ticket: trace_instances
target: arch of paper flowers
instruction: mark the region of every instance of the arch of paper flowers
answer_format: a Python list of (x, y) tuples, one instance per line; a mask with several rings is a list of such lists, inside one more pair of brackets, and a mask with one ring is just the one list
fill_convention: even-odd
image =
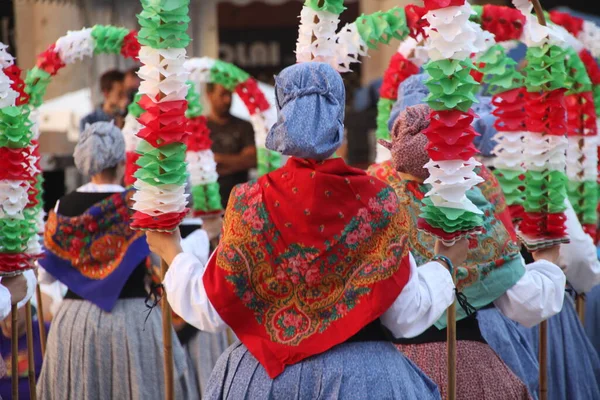
[[(542, 139), (533, 137), (532, 132), (541, 132), (548, 128), (526, 118), (523, 112), (525, 102), (539, 110), (541, 114), (550, 115), (551, 105), (547, 104), (548, 97), (527, 95), (526, 87), (541, 85), (529, 82), (516, 70), (514, 61), (507, 57), (503, 45), (496, 43), (478, 56), (478, 71), (471, 71), (471, 75), (489, 85), (488, 93), (493, 95), (494, 113), (498, 118), (496, 124), (498, 145), (494, 148), (496, 172), (514, 215), (522, 215), (523, 204), (530, 199), (539, 197), (539, 193), (523, 192), (521, 179), (524, 174), (530, 181), (540, 183), (542, 176), (549, 173), (541, 171), (550, 165), (550, 172), (561, 182), (558, 165), (560, 160), (567, 161), (568, 195), (585, 230), (594, 238), (597, 220), (596, 208), (598, 201), (596, 185), (597, 173), (597, 139), (596, 116), (600, 108), (600, 70), (592, 54), (600, 52), (599, 46), (596, 39), (600, 37), (600, 30), (594, 24), (560, 13), (553, 12), (549, 15), (553, 23), (564, 26), (572, 36), (565, 33), (558, 40), (566, 40), (570, 47), (561, 53), (555, 47), (553, 56), (566, 58), (572, 86), (566, 97), (567, 125), (568, 139), (557, 136)], [(411, 5), (405, 9), (406, 15), (413, 15), (409, 20), (420, 22), (410, 27), (410, 36), (393, 56), (385, 73), (378, 106), (377, 137), (381, 139), (389, 139), (388, 122), (392, 106), (396, 99), (398, 87), (401, 82), (417, 72), (427, 59), (427, 53), (420, 46), (428, 31), (427, 9)], [(498, 42), (521, 40), (526, 26), (533, 18), (527, 8), (529, 4), (524, 4), (518, 9), (489, 5), (475, 8), (475, 14), (470, 18), (485, 30), (491, 32)], [(534, 204), (534, 200), (525, 205), (535, 221), (524, 228), (531, 234), (539, 235), (540, 214)], [(564, 234), (563, 214), (557, 212), (554, 221), (546, 220), (546, 225), (555, 225), (555, 231), (545, 233), (557, 238)], [(550, 71), (538, 64), (532, 71), (544, 80), (544, 71)], [(554, 165), (549, 164), (567, 149), (568, 159), (558, 157), (559, 162)], [(530, 64), (536, 65), (534, 58), (535, 54), (530, 54)], [(529, 41), (529, 47), (537, 47), (541, 44)], [(538, 58), (545, 53), (538, 49)], [(527, 165), (529, 173), (524, 168), (527, 159)], [(523, 146), (523, 141), (528, 142), (528, 146)], [(556, 205), (562, 200), (556, 198)]]

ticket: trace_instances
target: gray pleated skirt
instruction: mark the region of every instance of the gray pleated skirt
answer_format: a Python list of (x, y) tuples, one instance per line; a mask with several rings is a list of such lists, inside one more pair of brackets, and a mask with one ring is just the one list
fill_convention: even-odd
[[(111, 312), (105, 312), (90, 302), (82, 300), (64, 300), (53, 321), (48, 338), (45, 358), (37, 388), (39, 400), (164, 400), (164, 380), (162, 326), (160, 309), (155, 309), (144, 324), (146, 317), (144, 299), (120, 299)], [(173, 347), (176, 399), (196, 399), (200, 397), (189, 377), (188, 366), (183, 349), (173, 331)]]
[(221, 356), (210, 378), (204, 399), (295, 399), (299, 400), (372, 399), (439, 400), (440, 396), (437, 386), (410, 361), (389, 343), (383, 342), (365, 342), (341, 344), (324, 353), (287, 367), (283, 373), (274, 379), (270, 379), (264, 369), (250, 353), (245, 346), (237, 342)]
[(201, 392), (205, 391), (212, 371), (220, 357), (229, 346), (227, 332), (213, 333), (200, 331), (183, 346), (187, 354), (191, 374), (195, 379), (196, 386), (200, 388)]

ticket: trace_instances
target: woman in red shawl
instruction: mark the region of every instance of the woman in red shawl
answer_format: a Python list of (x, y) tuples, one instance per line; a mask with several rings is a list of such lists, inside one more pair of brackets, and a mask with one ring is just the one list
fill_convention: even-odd
[(219, 360), (207, 388), (207, 398), (360, 398), (439, 399), (437, 387), (389, 343), (386, 330), (395, 337), (412, 337), (426, 330), (454, 300), (454, 286), (448, 269), (465, 261), (467, 242), (462, 240), (452, 247), (436, 244), (436, 258), (417, 269), (400, 226), (407, 223), (398, 211), (397, 197), (391, 188), (362, 171), (348, 167), (342, 159), (329, 159), (340, 145), (343, 137), (344, 88), (341, 76), (325, 63), (304, 63), (287, 68), (275, 79), (279, 118), (267, 137), (267, 147), (291, 157), (285, 166), (235, 189), (226, 210), (222, 241), (205, 267), (191, 255), (181, 252), (178, 236), (148, 232), (149, 247), (171, 265), (164, 284), (169, 301), (176, 313), (201, 330), (216, 331), (230, 326), (241, 342), (231, 347)]

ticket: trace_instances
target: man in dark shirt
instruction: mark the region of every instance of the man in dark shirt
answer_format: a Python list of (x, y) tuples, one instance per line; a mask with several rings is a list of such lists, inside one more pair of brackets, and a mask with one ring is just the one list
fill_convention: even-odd
[(128, 99), (124, 84), (125, 74), (117, 70), (110, 70), (102, 75), (100, 79), (100, 87), (103, 97), (103, 103), (97, 107), (94, 111), (82, 119), (80, 123), (80, 131), (84, 131), (86, 124), (91, 124), (97, 122), (107, 122), (114, 121), (117, 126), (121, 128), (123, 127)]
[(215, 155), (219, 177), (220, 190), (223, 206), (226, 207), (230, 193), (235, 185), (249, 181), (248, 173), (250, 169), (256, 167), (256, 151), (253, 128), (251, 124), (235, 117), (230, 114), (232, 98), (232, 93), (219, 84), (207, 84), (207, 95), (211, 108), (208, 118), (208, 126), (211, 131), (211, 138), (213, 142), (212, 149)]

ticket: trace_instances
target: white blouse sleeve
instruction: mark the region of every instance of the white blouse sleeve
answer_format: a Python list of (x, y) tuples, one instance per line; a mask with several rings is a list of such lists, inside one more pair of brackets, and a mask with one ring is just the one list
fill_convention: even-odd
[(398, 297), (387, 311), (381, 316), (380, 320), (396, 338), (409, 338), (417, 336), (426, 330), (442, 316), (444, 312), (454, 301), (454, 285), (449, 271), (438, 262), (430, 262), (418, 267), (411, 253), (410, 258), (410, 275), (409, 280)]
[(17, 305), (18, 309), (19, 308), (23, 307), (32, 297), (35, 292), (37, 283), (37, 279), (33, 270), (28, 270), (23, 273), (23, 275), (26, 279), (27, 283), (27, 292), (25, 298), (20, 301)]
[(598, 261), (597, 250), (592, 238), (584, 232), (580, 223), (570, 203), (567, 202), (567, 208), (565, 212), (567, 218), (566, 223), (567, 232), (571, 243), (560, 245), (559, 264), (563, 269), (568, 281), (578, 293), (584, 293), (589, 292), (592, 288), (600, 283), (600, 262)]
[(0, 321), (4, 320), (7, 317), (11, 311), (11, 294), (9, 290), (4, 286), (0, 284)]
[(206, 265), (208, 261), (210, 249), (210, 241), (208, 235), (206, 231), (202, 229), (197, 229), (181, 241), (182, 248), (185, 253), (189, 253), (195, 255), (202, 264)]
[(554, 264), (544, 260), (540, 260), (526, 265), (526, 272), (519, 281), (494, 302), (495, 306), (507, 317), (527, 327), (532, 327), (561, 311), (563, 305), (566, 280), (565, 276), (561, 269)]
[[(219, 332), (225, 330), (227, 326), (210, 302), (203, 283), (203, 275), (206, 267), (192, 254), (188, 253), (181, 253), (175, 257), (171, 264), (165, 277), (163, 283), (167, 296), (168, 301), (175, 313), (176, 313), (188, 323), (200, 330), (210, 332)], [(215, 257), (216, 252), (211, 256)]]

